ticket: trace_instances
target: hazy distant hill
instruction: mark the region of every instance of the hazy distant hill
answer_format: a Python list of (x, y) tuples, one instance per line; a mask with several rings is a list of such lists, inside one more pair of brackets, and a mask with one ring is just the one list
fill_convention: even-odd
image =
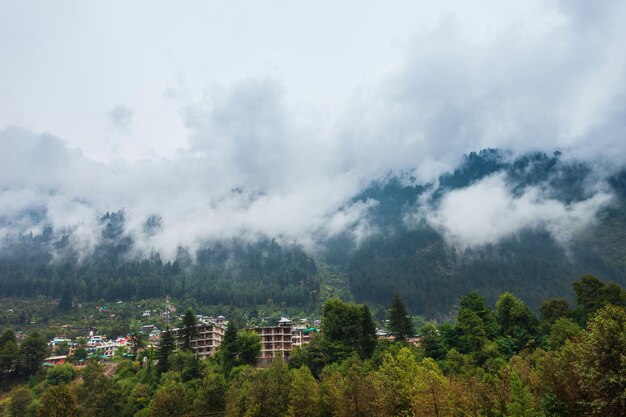
[[(237, 239), (206, 243), (194, 254), (181, 247), (175, 261), (164, 263), (156, 252), (142, 259), (133, 256), (133, 239), (124, 232), (125, 212), (108, 213), (100, 219), (101, 233), (96, 249), (85, 257), (68, 244), (69, 236), (58, 237), (50, 228), (37, 235), (12, 236), (5, 241), (0, 256), (0, 296), (34, 296), (40, 294), (58, 296), (69, 290), (78, 299), (124, 299), (162, 296), (166, 294), (181, 298), (193, 297), (201, 303), (247, 305), (271, 302), (292, 305), (316, 304), (327, 269), (321, 263), (332, 265), (334, 273), (343, 277), (355, 299), (385, 306), (394, 294), (401, 295), (414, 313), (428, 314), (446, 313), (462, 293), (476, 288), (492, 302), (505, 290), (513, 291), (534, 307), (542, 299), (567, 293), (571, 282), (583, 274), (594, 274), (626, 285), (626, 174), (599, 180), (585, 164), (563, 161), (560, 155), (531, 154), (514, 160), (494, 149), (468, 155), (460, 167), (431, 184), (419, 184), (410, 172), (391, 175), (371, 184), (352, 200), (374, 202), (366, 215), (372, 234), (357, 243), (348, 232), (319, 243), (324, 249), (319, 253), (307, 253), (298, 245), (280, 245), (270, 237), (251, 242)], [(463, 189), (495, 174), (501, 174), (514, 196), (522, 195), (531, 187), (541, 188), (543, 197), (569, 205), (590, 198), (590, 185), (602, 181), (615, 197), (613, 204), (601, 210), (597, 224), (569, 239), (566, 244), (557, 242), (549, 232), (541, 227), (521, 230), (494, 243), (464, 248), (452, 245), (426, 221), (410, 216), (435, 206), (451, 191)], [(146, 221), (144, 232), (151, 233), (159, 228), (159, 218), (155, 216)], [(43, 216), (37, 207), (23, 216)]]

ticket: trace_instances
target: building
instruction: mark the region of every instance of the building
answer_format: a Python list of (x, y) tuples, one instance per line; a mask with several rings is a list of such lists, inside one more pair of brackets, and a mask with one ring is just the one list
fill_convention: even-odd
[(87, 349), (88, 353), (94, 355), (94, 354), (104, 358), (104, 357), (109, 358), (113, 358), (118, 348), (125, 345), (123, 345), (117, 342), (105, 342), (93, 347)]
[[(196, 325), (196, 337), (191, 340), (191, 347), (196, 355), (201, 359), (205, 359), (215, 353), (222, 343), (225, 331), (225, 326), (214, 321), (204, 319), (197, 324)], [(183, 328), (172, 329), (172, 333), (177, 342), (177, 345), (181, 346), (183, 339)]]
[(65, 355), (61, 355), (63, 356), (56, 356), (48, 357), (44, 359), (44, 366), (49, 366), (47, 367), (54, 366), (63, 365), (66, 361), (67, 360), (67, 356)]
[(290, 352), (293, 346), (292, 341), (293, 336), (292, 323), (288, 318), (281, 318), (277, 326), (259, 327), (251, 328), (261, 337), (261, 350), (259, 356), (259, 364), (267, 364), (276, 358), (280, 358), (284, 359), (288, 358)]
[(317, 334), (319, 331), (319, 329), (313, 327), (300, 326), (292, 328), (292, 347), (299, 347), (306, 344), (310, 343), (311, 337), (313, 334)]

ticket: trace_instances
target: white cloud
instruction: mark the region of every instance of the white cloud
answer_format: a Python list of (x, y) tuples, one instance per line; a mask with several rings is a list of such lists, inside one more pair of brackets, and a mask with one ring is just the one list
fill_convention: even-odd
[[(364, 218), (370, 203), (352, 205), (349, 200), (369, 181), (393, 171), (413, 169), (420, 181), (430, 181), (459, 163), (464, 153), (490, 147), (512, 150), (513, 154), (560, 149), (567, 155), (613, 172), (626, 164), (626, 25), (626, 4), (608, 1), (590, 11), (584, 2), (529, 1), (505, 5), (487, 0), (474, 6), (422, 7), (425, 16), (419, 25), (397, 12), (396, 20), (404, 22), (402, 35), (387, 26), (365, 25), (345, 39), (342, 34), (351, 28), (343, 19), (319, 11), (318, 20), (335, 19), (336, 33), (324, 33), (324, 43), (307, 38), (297, 22), (284, 22), (259, 34), (258, 44), (247, 32), (216, 47), (216, 40), (201, 30), (207, 22), (193, 20), (202, 41), (189, 48), (186, 37), (171, 31), (172, 43), (160, 33), (162, 28), (153, 22), (136, 38), (121, 31), (114, 50), (99, 38), (111, 29), (86, 33), (94, 46), (82, 55), (81, 39), (67, 39), (54, 32), (78, 58), (78, 67), (50, 74), (55, 83), (32, 72), (37, 69), (21, 51), (29, 51), (49, 63), (51, 51), (29, 50), (30, 37), (38, 39), (40, 32), (22, 33), (27, 49), (0, 44), (0, 54), (24, 69), (7, 71), (0, 84), (12, 93), (0, 102), (0, 114), (17, 114), (13, 119), (0, 116), (0, 123), (23, 119), (33, 129), (68, 133), (67, 142), (51, 135), (11, 127), (0, 131), (0, 216), (20, 232), (42, 229), (22, 214), (29, 207), (44, 208), (57, 229), (75, 230), (78, 244), (91, 249), (98, 236), (97, 218), (107, 211), (125, 210), (128, 232), (136, 238), (139, 250), (157, 249), (171, 258), (180, 244), (193, 246), (206, 239), (267, 234), (313, 246), (317, 237), (332, 235), (348, 229), (359, 239), (373, 231)], [(526, 227), (545, 227), (560, 241), (592, 221), (597, 210), (608, 202), (608, 195), (600, 191), (587, 201), (566, 205), (549, 198), (538, 189), (529, 189), (520, 197), (511, 196), (501, 177), (493, 177), (469, 188), (450, 193), (426, 218), (456, 243), (470, 245), (497, 241)], [(114, 102), (133, 103), (133, 110), (120, 104), (104, 114), (119, 132), (133, 132), (133, 139), (105, 151), (99, 141), (102, 110)], [(184, 52), (182, 59), (170, 58), (176, 73), (174, 83), (152, 55), (163, 43)], [(379, 63), (392, 37), (404, 54), (402, 63)], [(143, 221), (153, 214), (161, 215), (163, 230), (152, 236), (143, 235)], [(89, 57), (109, 60), (112, 51), (120, 62), (129, 63), (123, 72), (115, 72), (109, 65), (91, 66)], [(224, 63), (234, 44), (251, 54), (239, 53), (229, 66)], [(300, 41), (283, 45), (289, 27), (296, 31)], [(41, 118), (20, 117), (38, 108), (46, 110)], [(359, 23), (382, 20), (377, 15), (360, 16)], [(213, 75), (206, 79), (193, 70), (195, 65)], [(384, 42), (364, 28), (385, 32)], [(66, 16), (82, 21), (76, 10)], [(353, 43), (362, 55), (345, 48)], [(368, 56), (368, 44), (379, 52)], [(293, 65), (292, 55), (306, 64)], [(213, 74), (213, 66), (225, 65)], [(98, 88), (94, 94), (84, 86)]]
[(577, 233), (592, 225), (596, 220), (596, 213), (611, 203), (612, 197), (610, 193), (600, 191), (585, 200), (567, 204), (551, 198), (539, 187), (527, 187), (519, 197), (511, 192), (504, 173), (500, 173), (488, 177), (468, 187), (448, 192), (435, 207), (423, 207), (419, 213), (407, 219), (409, 223), (422, 219), (442, 233), (448, 242), (462, 249), (469, 247), (497, 243), (526, 229), (546, 229), (556, 241), (565, 244)]

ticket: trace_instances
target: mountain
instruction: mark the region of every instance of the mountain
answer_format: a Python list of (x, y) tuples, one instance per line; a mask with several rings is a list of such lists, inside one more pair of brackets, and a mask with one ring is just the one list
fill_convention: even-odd
[[(316, 305), (328, 286), (344, 285), (356, 300), (384, 306), (396, 293), (404, 298), (412, 312), (430, 316), (447, 313), (463, 293), (477, 288), (492, 304), (503, 291), (514, 292), (534, 308), (542, 299), (570, 292), (571, 283), (586, 273), (626, 285), (626, 173), (605, 177), (600, 176), (587, 164), (566, 159), (558, 152), (552, 155), (537, 153), (515, 158), (494, 148), (467, 155), (460, 167), (430, 183), (420, 183), (413, 172), (392, 173), (367, 185), (350, 203), (369, 203), (364, 219), (369, 231), (357, 240), (351, 230), (320, 240), (315, 253), (305, 251), (301, 246), (266, 237), (203, 242), (196, 251), (180, 247), (175, 260), (164, 263), (158, 253), (137, 255), (136, 243), (126, 231), (124, 211), (106, 213), (99, 220), (99, 235), (92, 252), (82, 253), (69, 244), (72, 231), (54, 231), (49, 227), (36, 234), (6, 235), (0, 253), (0, 296), (59, 296), (69, 289), (76, 299), (135, 299), (170, 295), (181, 299), (192, 298), (207, 304), (253, 305), (270, 302), (287, 305)], [(479, 207), (474, 213), (486, 226), (471, 225), (480, 242), (473, 236), (447, 229), (439, 219), (454, 212), (458, 200)], [(497, 236), (489, 230), (492, 224), (499, 226), (499, 219), (494, 219), (486, 202), (484, 214), (470, 190), (482, 190), (483, 184), (500, 186), (500, 191), (486, 188), (488, 198), (493, 194), (506, 199), (504, 214), (511, 227)], [(146, 234), (158, 233), (161, 219), (155, 215), (146, 220), (143, 230)], [(35, 207), (22, 217), (40, 219), (46, 215)], [(535, 210), (530, 224), (524, 210)], [(562, 220), (555, 212), (561, 209), (568, 221)], [(8, 220), (0, 217), (0, 226), (9, 227)], [(541, 215), (552, 218), (544, 222)]]

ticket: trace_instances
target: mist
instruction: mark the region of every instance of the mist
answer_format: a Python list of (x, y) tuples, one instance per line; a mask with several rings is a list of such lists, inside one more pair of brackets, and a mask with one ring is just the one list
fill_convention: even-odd
[[(589, 10), (585, 2), (558, 2), (548, 1), (497, 12), (508, 18), (475, 16), (475, 21), (456, 11), (432, 11), (429, 23), (405, 33), (399, 47), (401, 58), (381, 74), (364, 79), (342, 96), (341, 105), (330, 107), (290, 93), (305, 90), (285, 76), (252, 70), (240, 79), (190, 86), (183, 74), (157, 94), (165, 104), (158, 110), (168, 118), (150, 117), (141, 101), (102, 102), (97, 125), (79, 132), (68, 128), (70, 140), (49, 127), (3, 118), (0, 133), (0, 237), (41, 232), (50, 225), (57, 237), (68, 235), (74, 248), (87, 255), (98, 245), (102, 226), (98, 219), (108, 212), (125, 211), (125, 234), (133, 238), (136, 254), (160, 253), (166, 260), (174, 258), (178, 247), (196, 248), (207, 241), (236, 238), (251, 240), (268, 236), (284, 243), (296, 243), (314, 251), (325, 239), (347, 232), (357, 243), (378, 232), (368, 219), (368, 212), (378, 201), (355, 201), (353, 197), (374, 181), (394, 173), (413, 172), (417, 183), (436, 183), (439, 176), (458, 167), (465, 153), (491, 147), (510, 152), (511, 158), (531, 152), (563, 151), (563, 159), (586, 163), (593, 170), (586, 200), (561, 202), (539, 187), (531, 187), (516, 195), (502, 174), (493, 175), (462, 189), (449, 191), (434, 205), (416, 203), (415, 216), (441, 232), (451, 246), (470, 247), (493, 243), (526, 229), (543, 228), (563, 244), (596, 221), (598, 212), (614, 200), (603, 179), (623, 169), (626, 162), (626, 5), (615, 0)], [(145, 233), (145, 222), (152, 216), (160, 217), (160, 227), (153, 233)], [(13, 71), (1, 76), (2, 84), (16, 80)], [(57, 99), (71, 101), (71, 82), (66, 78), (67, 97)], [(67, 125), (86, 126), (79, 115)], [(26, 106), (15, 92), (15, 107)], [(161, 128), (173, 136), (150, 134)], [(345, 68), (358, 78), (357, 68)], [(12, 107), (9, 96), (2, 108)], [(98, 146), (92, 144), (93, 137), (101, 138)], [(329, 58), (340, 51), (326, 50)]]

